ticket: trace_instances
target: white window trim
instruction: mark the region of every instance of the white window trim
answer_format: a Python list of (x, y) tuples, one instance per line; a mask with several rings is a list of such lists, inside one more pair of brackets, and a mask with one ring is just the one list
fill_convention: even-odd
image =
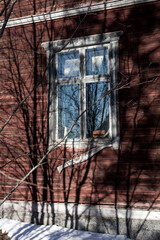
[(57, 167), (58, 172), (60, 173), (66, 168), (70, 166), (72, 166), (76, 164), (82, 163), (82, 162), (86, 161), (97, 153), (105, 148), (109, 147), (110, 145), (110, 147), (112, 146), (107, 143), (105, 145), (103, 142), (102, 146), (93, 148), (90, 150), (82, 154), (81, 155), (80, 157), (76, 157), (70, 160), (69, 160), (63, 164)]
[[(53, 60), (49, 65), (48, 78), (49, 83), (48, 86), (49, 94), (48, 98), (49, 110), (49, 148), (53, 146), (53, 144), (59, 142), (56, 139), (57, 119), (56, 118), (56, 101), (57, 95), (55, 85), (56, 55), (53, 56), (53, 52), (63, 48), (67, 43), (66, 49), (74, 49), (92, 46), (103, 45), (110, 45), (111, 52), (110, 53), (110, 75), (112, 86), (116, 86), (117, 73), (118, 69), (118, 57), (119, 39), (123, 32), (118, 30), (117, 32), (107, 33), (104, 34), (87, 36), (73, 39), (71, 41), (67, 39), (65, 40), (61, 40), (50, 42), (42, 43), (42, 45), (45, 49), (47, 53), (47, 59), (49, 63), (51, 55)], [(110, 140), (106, 138), (102, 139), (94, 138), (96, 139), (67, 139), (59, 145), (64, 145), (70, 147), (86, 149), (90, 148), (101, 147), (104, 145), (110, 147), (112, 146), (115, 150), (119, 148), (119, 135), (118, 112), (118, 107), (116, 103), (117, 101), (117, 91), (114, 90), (112, 96), (113, 105), (111, 109), (112, 113), (111, 112), (112, 118), (112, 139)]]

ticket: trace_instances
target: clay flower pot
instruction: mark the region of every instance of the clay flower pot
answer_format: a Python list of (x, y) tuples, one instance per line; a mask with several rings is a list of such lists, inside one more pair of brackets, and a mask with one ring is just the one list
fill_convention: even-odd
[(93, 134), (93, 138), (97, 138), (102, 137), (105, 135), (105, 130), (96, 130), (92, 132)]

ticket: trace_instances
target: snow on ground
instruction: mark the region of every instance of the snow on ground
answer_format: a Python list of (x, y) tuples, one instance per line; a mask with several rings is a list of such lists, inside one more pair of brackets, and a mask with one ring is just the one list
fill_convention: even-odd
[(121, 235), (113, 235), (96, 233), (84, 231), (80, 231), (71, 229), (64, 228), (59, 226), (53, 225), (50, 226), (29, 224), (13, 220), (5, 219), (7, 218), (4, 218), (0, 219), (0, 228), (4, 234), (4, 232), (7, 232), (11, 240), (130, 240), (126, 237)]

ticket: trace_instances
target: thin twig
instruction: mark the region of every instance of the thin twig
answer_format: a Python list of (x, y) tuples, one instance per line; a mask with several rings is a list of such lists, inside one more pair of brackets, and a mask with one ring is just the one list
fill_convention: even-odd
[(1, 128), (0, 129), (0, 134), (6, 126), (11, 120), (12, 118), (20, 107), (28, 98), (37, 88), (42, 82), (44, 79), (46, 73), (49, 66), (53, 60), (54, 55), (59, 52), (66, 48), (69, 43), (70, 43), (80, 26), (86, 17), (89, 11), (93, 0), (91, 0), (90, 4), (86, 13), (80, 22), (75, 30), (71, 36), (71, 37), (64, 45), (64, 46), (57, 50), (55, 50), (52, 54), (51, 58), (50, 58), (48, 63), (43, 73), (41, 80), (33, 87), (31, 91), (30, 90), (24, 99), (23, 97), (23, 99), (15, 108), (12, 113)]

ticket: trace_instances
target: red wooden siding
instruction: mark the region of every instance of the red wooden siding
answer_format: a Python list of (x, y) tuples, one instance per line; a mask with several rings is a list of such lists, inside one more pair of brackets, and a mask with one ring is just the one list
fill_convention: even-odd
[[(160, 18), (160, 2), (134, 6), (87, 15), (74, 37), (124, 30), (124, 33), (120, 40), (118, 81), (130, 82), (130, 87), (119, 91), (118, 98), (121, 148), (116, 151), (111, 148), (104, 149), (91, 159), (81, 164), (68, 168), (59, 175), (57, 167), (67, 160), (71, 159), (77, 150), (61, 148), (51, 153), (46, 159), (47, 163), (43, 165), (28, 178), (29, 184), (25, 183), (17, 190), (13, 194), (10, 199), (30, 201), (42, 201), (69, 202), (98, 204), (125, 205), (159, 208), (160, 204), (159, 188), (160, 172), (160, 71), (159, 25)], [(41, 78), (46, 65), (46, 54), (40, 43), (51, 40), (69, 38), (79, 22), (79, 16), (54, 21), (6, 29), (0, 43), (1, 47), (0, 52), (1, 56), (0, 63), (0, 126), (8, 118), (14, 108)], [(0, 195), (1, 199), (9, 192), (16, 182), (13, 178), (20, 179), (37, 163), (46, 151), (47, 147), (47, 79), (45, 78), (42, 83), (22, 106), (2, 133), (0, 140), (1, 147), (0, 158), (0, 167), (13, 159), (12, 163), (3, 168), (4, 173), (13, 179), (9, 179), (1, 174), (0, 179)], [(33, 5), (23, 5), (32, 9), (27, 11), (33, 11)], [(70, 1), (65, 1), (67, 8)], [(52, 1), (47, 1), (48, 7)], [(79, 155), (84, 151), (78, 151)], [(39, 5), (43, 2), (37, 1)]]
[[(71, 9), (78, 8), (82, 6), (89, 6), (90, 2), (89, 0), (71, 0), (73, 1), (67, 0), (54, 0), (56, 1), (50, 0), (20, 0), (22, 1), (17, 1), (17, 2), (14, 7), (13, 11), (11, 15), (11, 18), (16, 18), (21, 17), (38, 14), (43, 13), (47, 13), (62, 10), (62, 11), (65, 10)], [(103, 3), (106, 1), (100, 0), (102, 1), (97, 0), (93, 0), (92, 3), (92, 4), (96, 4)], [(1, 1), (0, 5), (0, 9), (2, 9), (4, 5)], [(8, 10), (11, 5), (10, 3), (8, 6)], [(109, 1), (111, 2), (113, 0)]]

